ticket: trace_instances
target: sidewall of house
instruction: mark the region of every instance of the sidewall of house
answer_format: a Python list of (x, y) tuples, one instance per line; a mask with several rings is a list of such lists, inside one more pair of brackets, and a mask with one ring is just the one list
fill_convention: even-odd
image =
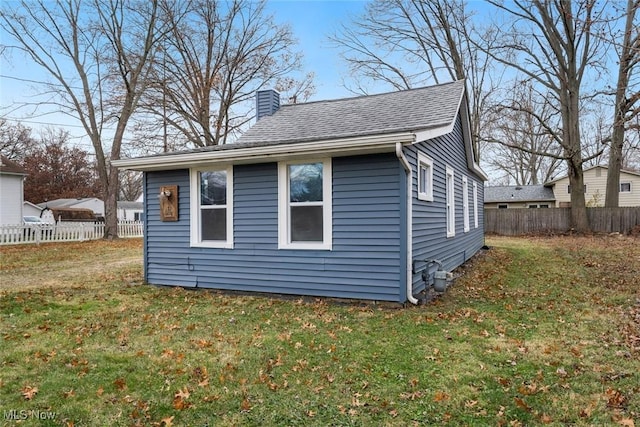
[[(233, 170), (234, 249), (190, 247), (190, 189), (189, 170), (147, 172), (145, 179), (145, 249), (146, 281), (153, 284), (208, 288), (228, 290), (404, 302), (406, 282), (401, 281), (405, 250), (401, 245), (401, 216), (407, 212), (400, 207), (404, 199), (400, 197), (401, 179), (405, 179), (395, 154), (333, 158), (332, 165), (333, 250), (304, 250), (278, 249), (278, 163), (235, 165)], [(163, 185), (178, 185), (178, 222), (160, 222), (158, 193)]]
[[(483, 206), (484, 184), (481, 178), (468, 168), (461, 123), (459, 117), (453, 131), (449, 134), (405, 148), (406, 155), (413, 168), (412, 193), (412, 255), (414, 267), (413, 282), (414, 294), (424, 290), (425, 284), (421, 274), (424, 268), (428, 268), (431, 284), (433, 279), (433, 274), (437, 269), (437, 264), (428, 262), (429, 259), (441, 261), (445, 270), (452, 271), (473, 256), (484, 244), (484, 211)], [(418, 200), (418, 152), (421, 152), (433, 161), (433, 201)], [(446, 166), (453, 168), (454, 174), (455, 225), (455, 236), (447, 238), (446, 199)], [(469, 232), (464, 232), (462, 181), (463, 176), (467, 176), (469, 209)], [(478, 228), (474, 223), (473, 183), (476, 183), (477, 190)]]

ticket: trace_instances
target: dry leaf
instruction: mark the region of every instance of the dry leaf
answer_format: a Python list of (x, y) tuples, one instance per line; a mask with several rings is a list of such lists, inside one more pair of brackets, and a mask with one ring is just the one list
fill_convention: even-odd
[(444, 401), (449, 399), (451, 397), (445, 392), (439, 391), (435, 393), (433, 401), (438, 402)]
[(114, 381), (114, 384), (118, 390), (123, 390), (127, 388), (125, 380), (123, 378), (119, 378)]
[(173, 423), (172, 422), (175, 417), (176, 416), (170, 416), (172, 417), (167, 417), (162, 419), (161, 422), (165, 427), (172, 427)]
[(28, 400), (32, 400), (38, 392), (38, 387), (24, 386), (21, 391), (24, 398), (24, 399)]

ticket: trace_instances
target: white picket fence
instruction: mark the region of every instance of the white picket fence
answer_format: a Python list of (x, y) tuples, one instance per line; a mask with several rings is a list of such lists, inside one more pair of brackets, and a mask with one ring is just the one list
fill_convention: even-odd
[[(102, 222), (59, 222), (55, 224), (4, 225), (0, 225), (0, 245), (27, 244), (37, 244), (45, 242), (59, 242), (82, 241), (99, 239), (103, 238), (105, 230), (105, 224)], [(143, 222), (139, 221), (119, 221), (118, 226), (118, 235), (122, 238), (143, 237)]]

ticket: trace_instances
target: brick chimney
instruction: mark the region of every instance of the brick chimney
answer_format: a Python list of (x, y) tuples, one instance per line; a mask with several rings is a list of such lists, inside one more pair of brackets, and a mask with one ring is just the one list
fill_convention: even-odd
[(274, 90), (263, 90), (261, 91), (257, 91), (256, 96), (256, 121), (260, 120), (262, 117), (269, 116), (273, 114), (279, 109), (280, 105), (280, 97), (279, 93)]

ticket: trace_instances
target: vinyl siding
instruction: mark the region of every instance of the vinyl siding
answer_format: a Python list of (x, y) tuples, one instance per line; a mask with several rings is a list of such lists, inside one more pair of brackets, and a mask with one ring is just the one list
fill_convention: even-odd
[[(405, 302), (401, 282), (400, 218), (401, 214), (399, 192), (402, 174), (395, 154), (333, 158), (333, 246), (331, 251), (278, 249), (278, 208), (277, 163), (234, 166), (234, 249), (193, 248), (189, 242), (189, 170), (146, 173), (147, 233), (145, 247), (146, 280), (151, 284), (189, 286), (218, 289)], [(160, 185), (178, 184), (179, 188), (179, 222), (160, 222), (158, 197)]]
[[(460, 121), (459, 117), (452, 133), (405, 148), (405, 154), (412, 165), (413, 172), (412, 223), (412, 255), (417, 272), (413, 275), (414, 293), (424, 289), (424, 283), (422, 279), (422, 271), (426, 265), (424, 260), (439, 259), (447, 271), (451, 271), (462, 264), (476, 253), (484, 244), (484, 236), (483, 181), (468, 169)], [(423, 201), (418, 199), (417, 153), (419, 150), (433, 160), (433, 201)], [(447, 238), (446, 230), (446, 206), (445, 179), (447, 165), (454, 169), (455, 219), (455, 236)], [(469, 218), (470, 230), (464, 233), (462, 183), (462, 175), (467, 176), (469, 196)], [(478, 229), (474, 225), (473, 187), (474, 181), (477, 185), (478, 213)], [(437, 268), (433, 264), (430, 269), (431, 275)]]
[(0, 173), (0, 196), (2, 197), (2, 201), (0, 204), (0, 225), (21, 225), (23, 222), (23, 187), (24, 175), (17, 175)]
[[(594, 167), (584, 171), (584, 183), (586, 186), (585, 201), (589, 207), (600, 207), (604, 206), (606, 195), (606, 182), (608, 169), (601, 167)], [(621, 171), (620, 178), (620, 183), (627, 182), (631, 183), (631, 192), (623, 192), (619, 193), (619, 207), (629, 207), (640, 206), (640, 176)], [(569, 178), (565, 177), (556, 181), (553, 189), (556, 200), (556, 207), (560, 207), (560, 203), (566, 203), (571, 201), (571, 194), (568, 192)]]

